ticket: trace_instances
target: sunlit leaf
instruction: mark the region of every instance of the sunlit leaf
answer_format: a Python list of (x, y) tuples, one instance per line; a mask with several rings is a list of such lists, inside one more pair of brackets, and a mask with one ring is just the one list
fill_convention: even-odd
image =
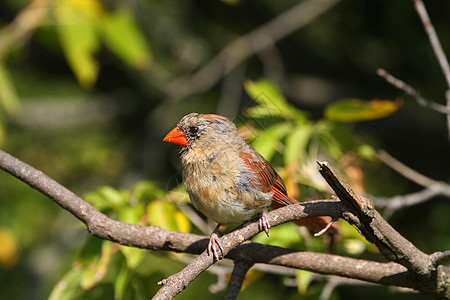
[(358, 121), (371, 120), (386, 117), (398, 110), (402, 106), (402, 101), (399, 99), (395, 101), (375, 99), (367, 101), (355, 98), (350, 99), (343, 99), (327, 106), (324, 113), (326, 118), (332, 120), (346, 122), (353, 122)]
[(106, 274), (113, 250), (114, 244), (108, 241), (103, 241), (102, 243), (100, 256), (94, 257), (89, 261), (83, 264), (81, 277), (80, 280), (80, 286), (84, 289), (89, 289), (98, 284), (99, 282)]
[(125, 205), (119, 209), (119, 217), (120, 221), (132, 224), (136, 224), (140, 223), (140, 221), (145, 212), (144, 204), (140, 203), (136, 203), (138, 204), (129, 205)]
[(284, 159), (286, 167), (287, 166), (305, 155), (306, 150), (308, 142), (312, 132), (312, 129), (310, 125), (305, 124), (295, 128), (294, 130), (287, 135), (286, 142), (286, 146), (284, 154)]
[(88, 193), (84, 195), (84, 199), (87, 201), (99, 210), (113, 209), (117, 210), (128, 203), (129, 196), (124, 192), (113, 188), (108, 186), (104, 186), (97, 189), (96, 191)]
[[(18, 111), (19, 107), (19, 102), (15, 87), (11, 79), (8, 71), (0, 61), (0, 110), (4, 110), (8, 114), (12, 114)], [(0, 141), (2, 140), (0, 135)]]
[(7, 228), (0, 228), (0, 267), (4, 269), (10, 269), (14, 268), (17, 264), (19, 260), (19, 245), (18, 240), (14, 232)]
[(298, 122), (306, 119), (306, 114), (292, 106), (286, 100), (278, 86), (273, 82), (267, 79), (261, 79), (257, 81), (247, 80), (244, 83), (244, 87), (249, 95), (258, 105), (246, 109), (246, 113), (253, 118), (259, 118), (263, 117), (267, 118), (274, 117), (280, 117), (280, 116), (291, 119), (294, 119)]
[(178, 231), (182, 231), (189, 232), (191, 228), (191, 225), (188, 219), (174, 204), (169, 202), (163, 198), (158, 200), (153, 201), (148, 205), (147, 212), (148, 218), (150, 224), (159, 226), (164, 229)]
[(114, 284), (114, 300), (120, 300), (124, 299), (125, 290), (128, 285), (129, 281), (129, 274), (128, 269), (126, 264), (123, 264), (118, 274), (115, 279)]
[(260, 131), (258, 135), (252, 144), (256, 150), (268, 160), (270, 161), (276, 151), (277, 145), (288, 133), (292, 129), (292, 125), (289, 123), (282, 122), (284, 123), (279, 123), (275, 124), (264, 130)]
[(145, 252), (141, 249), (130, 247), (124, 246), (120, 246), (120, 251), (125, 257), (126, 258), (127, 266), (132, 269), (138, 266), (142, 261), (145, 255)]
[(136, 23), (133, 15), (127, 10), (121, 9), (104, 15), (101, 23), (101, 27), (105, 42), (110, 49), (116, 53), (119, 57), (132, 66), (142, 69), (148, 67), (151, 61), (151, 51), (141, 31)]
[(55, 16), (58, 24), (57, 28), (62, 47), (69, 64), (80, 84), (85, 88), (90, 88), (95, 83), (99, 71), (99, 67), (94, 55), (99, 48), (100, 44), (97, 33), (96, 25), (93, 16), (97, 16), (100, 5), (97, 0), (84, 0), (80, 1), (70, 0), (61, 0), (55, 10)]
[(160, 198), (164, 196), (165, 192), (155, 185), (155, 183), (148, 181), (139, 181), (133, 188), (132, 195), (138, 199), (145, 202)]
[(80, 287), (80, 282), (82, 271), (79, 266), (76, 265), (70, 269), (61, 279), (54, 287), (50, 294), (48, 298), (50, 300), (65, 300), (80, 299), (83, 291)]
[(296, 278), (298, 283), (297, 287), (300, 294), (303, 295), (307, 292), (308, 286), (309, 286), (311, 282), (313, 277), (313, 273), (309, 271), (303, 270), (297, 270), (296, 273)]
[(277, 116), (281, 116), (280, 112), (276, 107), (264, 105), (258, 105), (256, 106), (250, 107), (246, 109), (245, 108), (245, 113), (249, 116), (253, 118), (268, 118)]
[(300, 234), (298, 234), (297, 227), (294, 223), (287, 223), (282, 226), (278, 226), (270, 229), (270, 238), (263, 232), (255, 236), (251, 241), (264, 244), (269, 244), (274, 246), (285, 247), (294, 247), (301, 243), (302, 239)]
[(361, 144), (357, 149), (357, 154), (361, 157), (370, 161), (375, 161), (373, 160), (377, 157), (375, 149), (371, 146), (367, 144)]
[(258, 103), (272, 109), (273, 113), (277, 112), (279, 116), (284, 114), (288, 108), (287, 102), (280, 90), (272, 81), (266, 79), (262, 79), (257, 81), (247, 80), (244, 82), (244, 86), (248, 94)]
[(6, 125), (4, 121), (2, 112), (0, 110), (0, 145), (2, 144), (5, 139), (6, 133), (6, 129), (5, 127)]
[(353, 226), (346, 222), (340, 222), (339, 227), (339, 231), (342, 238), (341, 241), (341, 246), (343, 251), (348, 254), (355, 255), (355, 256), (360, 254), (366, 250), (375, 253), (379, 252), (375, 245), (367, 241)]
[(190, 232), (192, 226), (191, 223), (187, 217), (184, 213), (178, 210), (176, 212), (175, 210), (174, 216), (175, 222), (177, 226), (177, 230), (184, 232)]
[(363, 241), (358, 239), (346, 239), (344, 240), (343, 241), (343, 245), (345, 250), (348, 254), (356, 256), (356, 255), (360, 255), (362, 253), (366, 250), (366, 247)]

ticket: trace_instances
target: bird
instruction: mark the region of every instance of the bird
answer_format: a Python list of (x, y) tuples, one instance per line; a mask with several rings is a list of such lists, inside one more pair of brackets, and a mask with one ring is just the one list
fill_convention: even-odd
[[(252, 145), (239, 135), (237, 127), (229, 118), (215, 114), (206, 114), (190, 113), (182, 118), (175, 127), (164, 137), (162, 141), (182, 145), (180, 152), (182, 168), (182, 176), (185, 188), (195, 208), (209, 218), (215, 221), (217, 225), (212, 233), (206, 250), (219, 262), (220, 257), (219, 250), (223, 255), (223, 248), (218, 235), (218, 231), (221, 225), (226, 225), (246, 222), (259, 216), (259, 227), (268, 235), (270, 227), (265, 211), (270, 207), (274, 209), (299, 202), (288, 195), (285, 185), (280, 176), (265, 158), (254, 149)], [(333, 221), (327, 221), (322, 216), (294, 221), (297, 225), (304, 225), (314, 230), (323, 229), (317, 234), (321, 234), (332, 227)]]

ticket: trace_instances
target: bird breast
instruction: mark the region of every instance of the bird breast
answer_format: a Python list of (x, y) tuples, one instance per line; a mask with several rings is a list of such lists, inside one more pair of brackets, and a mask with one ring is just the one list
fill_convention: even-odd
[(216, 222), (224, 225), (228, 224), (244, 222), (253, 218), (263, 211), (271, 204), (272, 198), (272, 194), (263, 192), (256, 188), (251, 182), (252, 174), (245, 166), (239, 157), (238, 152), (228, 151), (188, 151), (182, 156), (183, 172), (183, 178), (185, 187), (195, 208)]

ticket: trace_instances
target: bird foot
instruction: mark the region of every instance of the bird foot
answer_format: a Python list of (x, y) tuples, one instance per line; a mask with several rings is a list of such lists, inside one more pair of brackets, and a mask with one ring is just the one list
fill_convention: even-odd
[(331, 221), (327, 223), (327, 224), (323, 229), (313, 235), (316, 237), (323, 235), (333, 224), (336, 220), (331, 220)]
[(267, 236), (269, 236), (269, 230), (271, 227), (271, 226), (267, 218), (266, 212), (264, 211), (260, 214), (259, 219), (259, 227), (264, 230)]
[(218, 250), (219, 248), (223, 255), (223, 249), (222, 245), (218, 236), (214, 231), (212, 234), (211, 232), (210, 238), (207, 249), (208, 253), (208, 255), (211, 255), (212, 254), (215, 260), (218, 261), (219, 261), (220, 257), (220, 255)]

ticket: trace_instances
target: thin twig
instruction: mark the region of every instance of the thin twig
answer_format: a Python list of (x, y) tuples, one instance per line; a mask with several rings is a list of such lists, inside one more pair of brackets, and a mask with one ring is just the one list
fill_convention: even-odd
[(447, 250), (447, 251), (435, 253), (432, 256), (432, 261), (435, 266), (436, 266), (442, 263), (446, 260), (450, 258), (450, 250)]
[(405, 195), (401, 195), (388, 198), (382, 197), (370, 197), (370, 199), (374, 201), (375, 205), (380, 208), (384, 208), (383, 215), (385, 219), (389, 220), (394, 213), (399, 210), (403, 208), (408, 207), (422, 203), (434, 198), (435, 197), (440, 195), (444, 195), (450, 198), (450, 189), (442, 189), (441, 183), (437, 185), (433, 185), (418, 192), (412, 193)]
[[(450, 109), (450, 67), (446, 56), (443, 50), (440, 42), (433, 25), (430, 19), (427, 11), (424, 4), (421, 0), (414, 0), (415, 7), (418, 14), (423, 24), (426, 31), (432, 47), (443, 73), (447, 83), (448, 88), (446, 94), (447, 108)], [(447, 123), (449, 138), (450, 140), (450, 115), (447, 113)]]
[(403, 81), (395, 77), (383, 69), (378, 69), (377, 74), (383, 78), (389, 83), (395, 87), (399, 89), (412, 96), (420, 106), (426, 107), (434, 110), (441, 113), (445, 114), (450, 115), (450, 106), (446, 106), (426, 99), (420, 95), (420, 93), (414, 89), (414, 88), (407, 84)]
[(424, 27), (426, 31), (432, 47), (440, 66), (445, 77), (447, 84), (450, 90), (450, 67), (447, 59), (435, 30), (430, 19), (427, 11), (422, 1), (420, 0), (414, 0), (415, 7), (417, 12), (420, 17)]
[(222, 77), (230, 72), (253, 54), (263, 50), (302, 27), (306, 25), (339, 2), (339, 0), (323, 0), (321, 1), (311, 0), (301, 2), (273, 19), (267, 23), (236, 39), (226, 46), (223, 50), (196, 73), (179, 78), (167, 84), (164, 89), (170, 93), (174, 99), (181, 99), (193, 94), (199, 93), (208, 89), (214, 85)]
[(328, 276), (328, 280), (323, 289), (320, 295), (319, 300), (327, 300), (331, 297), (333, 290), (339, 286), (345, 285), (358, 286), (362, 286), (360, 285), (369, 286), (367, 285), (375, 286), (373, 285), (375, 284), (353, 279), (334, 276)]
[(382, 161), (387, 165), (405, 177), (418, 184), (424, 187), (427, 187), (438, 184), (439, 182), (432, 179), (424, 175), (423, 175), (407, 166), (392, 156), (384, 150), (378, 150), (377, 153), (378, 158)]
[(0, 31), (0, 61), (4, 58), (5, 54), (18, 44), (25, 42), (30, 36), (44, 21), (50, 11), (53, 1), (49, 0), (43, 0), (39, 1), (32, 1), (23, 9), (19, 13), (11, 23)]

